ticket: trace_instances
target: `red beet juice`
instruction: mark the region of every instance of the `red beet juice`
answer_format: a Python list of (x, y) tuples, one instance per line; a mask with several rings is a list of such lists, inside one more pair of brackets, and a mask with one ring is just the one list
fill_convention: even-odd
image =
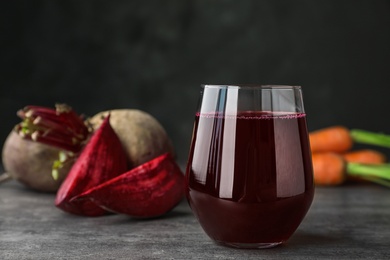
[(287, 240), (296, 230), (306, 214), (312, 202), (314, 193), (311, 158), (305, 114), (301, 113), (261, 112), (246, 111), (236, 115), (206, 114), (196, 114), (193, 136), (186, 173), (187, 189), (187, 197), (189, 204), (204, 230), (213, 240), (232, 245), (239, 245), (263, 243), (273, 243), (277, 244)]

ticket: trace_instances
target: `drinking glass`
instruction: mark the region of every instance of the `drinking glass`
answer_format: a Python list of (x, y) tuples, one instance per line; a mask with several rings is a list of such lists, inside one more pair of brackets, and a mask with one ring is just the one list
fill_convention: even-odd
[(206, 234), (217, 243), (240, 248), (266, 248), (276, 246), (288, 240), (303, 220), (313, 200), (314, 188), (310, 147), (301, 90), (300, 86), (285, 86), (263, 85), (254, 86), (240, 85), (202, 85), (194, 126), (186, 173), (186, 194), (189, 205)]

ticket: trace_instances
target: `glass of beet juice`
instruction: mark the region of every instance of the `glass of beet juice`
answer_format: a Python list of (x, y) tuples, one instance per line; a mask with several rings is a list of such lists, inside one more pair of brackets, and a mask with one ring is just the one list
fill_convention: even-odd
[(313, 200), (314, 190), (311, 156), (305, 115), (302, 97), (301, 86), (277, 86), (263, 85), (259, 86), (239, 85), (202, 85), (195, 121), (186, 174), (186, 194), (190, 207), (204, 230), (211, 239), (221, 244), (241, 248), (269, 248), (285, 242), (297, 229), (307, 212)]

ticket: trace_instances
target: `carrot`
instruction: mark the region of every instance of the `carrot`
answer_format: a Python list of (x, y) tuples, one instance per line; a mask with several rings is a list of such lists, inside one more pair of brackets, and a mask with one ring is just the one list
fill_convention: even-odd
[(343, 184), (350, 177), (358, 177), (365, 180), (386, 186), (390, 188), (390, 164), (383, 163), (377, 164), (367, 164), (352, 162), (348, 162), (341, 154), (330, 152), (325, 152), (323, 153), (313, 153), (312, 158), (314, 182), (316, 185), (329, 186), (335, 186)]
[(309, 134), (311, 149), (312, 152), (339, 152), (339, 153), (348, 151), (353, 145), (353, 141), (347, 128), (342, 126), (333, 126), (326, 128), (322, 129), (312, 132)]
[(381, 164), (386, 162), (387, 160), (386, 155), (378, 151), (373, 150), (369, 149), (363, 149), (365, 150), (360, 150), (352, 151), (345, 153), (342, 155), (344, 159), (348, 162), (362, 163), (365, 164)]
[(312, 154), (313, 171), (314, 179), (314, 183), (317, 185), (329, 185), (331, 186), (343, 184), (347, 178), (346, 173), (346, 162), (342, 156), (335, 153), (327, 152), (325, 153), (316, 153)]
[(312, 152), (334, 152), (343, 153), (351, 149), (354, 143), (361, 143), (380, 146), (390, 148), (390, 135), (380, 133), (376, 133), (358, 129), (354, 129), (350, 130), (343, 126), (333, 126), (321, 129), (314, 131), (309, 134), (311, 149)]

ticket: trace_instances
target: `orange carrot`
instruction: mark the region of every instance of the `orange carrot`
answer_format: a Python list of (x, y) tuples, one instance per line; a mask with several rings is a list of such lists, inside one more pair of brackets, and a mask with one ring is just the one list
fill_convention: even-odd
[(309, 134), (311, 149), (312, 152), (336, 152), (340, 153), (348, 151), (352, 147), (353, 143), (349, 130), (345, 127), (341, 126), (333, 126), (331, 127), (325, 128), (315, 131), (314, 131)]
[(348, 152), (342, 155), (344, 159), (348, 162), (362, 163), (365, 164), (378, 164), (385, 163), (387, 160), (386, 155), (378, 151), (373, 150), (369, 149), (365, 149), (363, 150), (359, 150)]
[[(351, 151), (346, 153), (342, 155), (345, 161), (350, 163), (350, 162), (354, 163), (369, 164), (375, 165), (376, 164), (382, 164), (386, 162), (387, 160), (386, 155), (378, 151), (373, 150), (369, 149), (363, 149), (365, 150), (361, 150)], [(360, 176), (348, 175), (348, 180), (356, 182), (366, 182), (368, 181)]]
[(333, 126), (321, 129), (311, 132), (309, 135), (311, 146), (311, 152), (335, 152), (342, 153), (347, 151), (351, 148), (354, 143), (359, 143), (372, 145), (390, 148), (390, 135), (381, 133), (377, 133), (358, 129), (349, 129), (343, 126)]
[(342, 156), (335, 153), (328, 152), (324, 153), (313, 153), (312, 156), (313, 167), (314, 183), (317, 185), (323, 185), (332, 186), (339, 185), (344, 183), (346, 179), (346, 162)]
[(336, 186), (345, 183), (347, 179), (357, 179), (379, 184), (390, 188), (390, 164), (386, 163), (372, 164), (352, 162), (347, 162), (340, 153), (326, 152), (324, 153), (313, 153), (312, 156), (313, 168), (314, 182), (316, 185), (329, 186)]

